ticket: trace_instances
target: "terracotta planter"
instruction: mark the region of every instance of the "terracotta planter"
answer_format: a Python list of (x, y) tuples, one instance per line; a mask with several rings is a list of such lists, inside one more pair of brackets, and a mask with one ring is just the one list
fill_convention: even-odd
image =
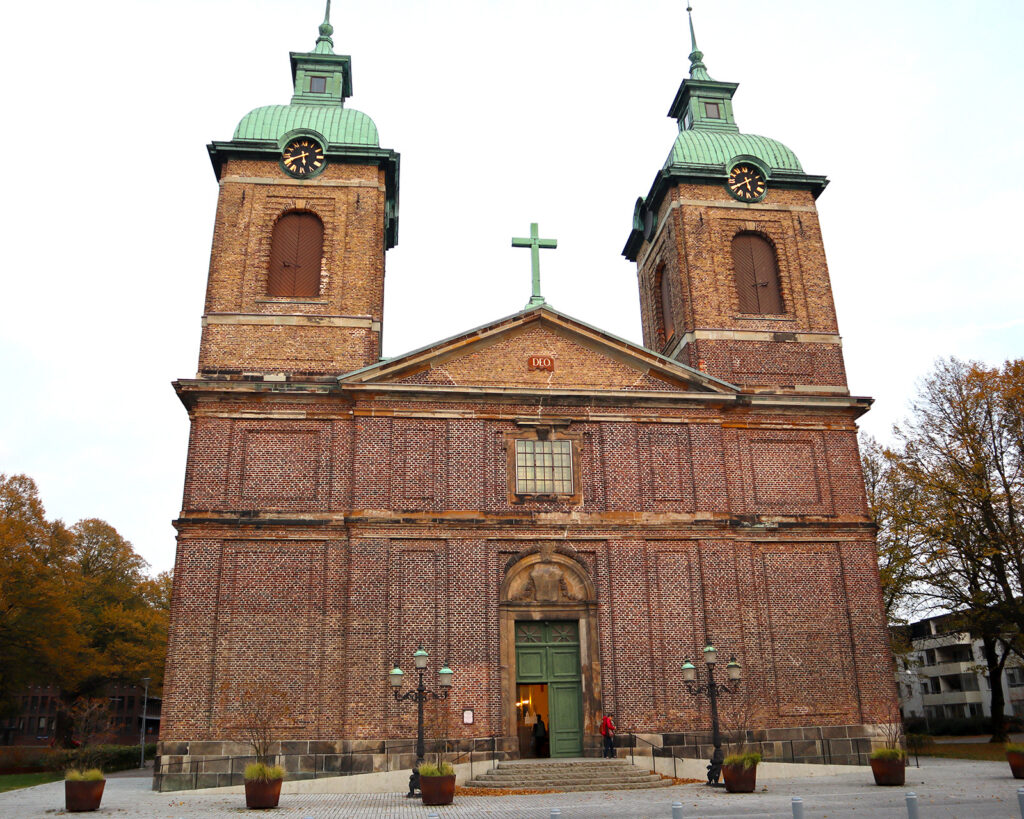
[(737, 765), (723, 765), (722, 770), (724, 785), (727, 791), (733, 793), (750, 793), (754, 791), (756, 786), (756, 764), (749, 767), (739, 764)]
[(279, 798), (283, 779), (276, 779), (267, 781), (245, 780), (246, 807), (252, 809), (262, 809), (278, 807)]
[(94, 811), (99, 808), (104, 790), (105, 780), (97, 780), (95, 781), (65, 781), (65, 800), (67, 812), (77, 812)]
[(1007, 751), (1006, 756), (1010, 766), (1013, 777), (1017, 779), (1024, 779), (1024, 752), (1011, 751)]
[(452, 775), (429, 777), (420, 775), (420, 787), (423, 804), (433, 806), (453, 804), (456, 775)]
[(885, 786), (900, 786), (905, 784), (906, 764), (906, 759), (869, 759), (876, 785)]

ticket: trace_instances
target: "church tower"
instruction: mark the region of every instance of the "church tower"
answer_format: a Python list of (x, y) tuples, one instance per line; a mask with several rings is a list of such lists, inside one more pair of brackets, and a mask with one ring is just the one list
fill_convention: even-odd
[(827, 184), (826, 178), (805, 173), (795, 153), (775, 139), (739, 132), (732, 101), (738, 84), (711, 79), (698, 49), (691, 16), (690, 76), (682, 82), (668, 114), (678, 121), (679, 133), (646, 198), (637, 200), (632, 229), (622, 254), (637, 264), (645, 346), (750, 391), (847, 393), (841, 346), (815, 201)]
[(290, 104), (259, 107), (242, 118), (229, 142), (212, 142), (208, 148), (220, 187), (204, 315), (199, 365), (199, 376), (324, 376), (346, 372), (375, 362), (380, 358), (383, 309), (385, 251), (397, 243), (399, 154), (379, 147), (377, 128), (368, 116), (344, 105), (352, 93), (351, 57), (334, 54), (329, 3), (313, 52), (290, 53), (294, 92)]

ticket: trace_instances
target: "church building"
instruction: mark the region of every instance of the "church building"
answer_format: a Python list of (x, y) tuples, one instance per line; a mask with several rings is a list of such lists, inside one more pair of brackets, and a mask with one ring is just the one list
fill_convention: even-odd
[[(312, 51), (291, 54), (292, 102), (258, 108), (242, 117), (231, 139), (208, 146), (219, 188), (197, 375), (173, 384), (191, 423), (178, 541), (160, 743), (164, 768), (202, 774), (164, 787), (225, 784), (232, 778), (221, 757), (248, 753), (234, 728), (245, 692), (271, 684), (289, 708), (272, 730), (292, 773), (382, 771), (416, 735), (416, 707), (394, 698), (388, 675), (397, 663), (415, 685), (412, 652), (428, 651), (428, 687), (445, 664), (454, 672), (448, 697), (432, 707), (429, 740), (489, 738), (507, 759), (538, 752), (527, 739), (539, 715), (550, 729), (550, 757), (599, 756), (601, 716), (612, 713), (620, 728), (684, 755), (711, 730), (709, 703), (684, 685), (684, 661), (704, 669), (705, 645), (718, 648), (718, 679), (732, 656), (743, 671), (737, 694), (721, 696), (720, 710), (747, 710), (747, 726), (764, 742), (873, 736), (895, 711), (895, 690), (857, 444), (856, 420), (872, 401), (850, 395), (815, 202), (828, 180), (805, 172), (794, 153), (775, 139), (741, 132), (734, 116), (735, 83), (712, 80), (693, 37), (689, 71), (670, 106), (679, 133), (624, 232), (624, 256), (636, 263), (644, 345), (623, 340), (553, 308), (538, 290), (524, 310), (394, 358), (381, 358), (386, 251), (398, 242), (399, 153), (380, 146), (374, 121), (347, 104), (353, 92), (350, 57), (335, 54), (327, 18)], [(534, 230), (520, 241), (535, 255), (548, 243)]]

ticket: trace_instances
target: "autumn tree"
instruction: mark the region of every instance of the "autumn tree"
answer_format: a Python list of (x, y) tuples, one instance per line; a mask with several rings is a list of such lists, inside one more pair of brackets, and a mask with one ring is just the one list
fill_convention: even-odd
[(877, 540), (879, 571), (886, 622), (891, 624), (906, 623), (920, 606), (920, 582), (923, 576), (921, 558), (924, 548), (923, 534), (912, 524), (912, 516), (907, 513), (915, 507), (918, 490), (886, 456), (884, 448), (871, 436), (862, 433), (860, 443), (861, 458), (869, 513), (877, 528)]
[(1024, 546), (1020, 514), (1024, 500), (1024, 361), (1012, 361), (997, 369), (954, 358), (938, 362), (933, 372), (922, 383), (908, 420), (894, 430), (899, 445), (885, 454), (897, 485), (907, 492), (911, 502), (894, 504), (900, 511), (899, 529), (907, 528), (919, 547), (919, 596), (936, 608), (959, 612), (966, 627), (982, 640), (992, 696), (992, 741), (1005, 741), (1001, 672), (1010, 651), (1021, 652), (1024, 629)]
[(29, 684), (63, 679), (65, 657), (76, 655), (81, 647), (80, 616), (68, 597), (68, 563), (72, 549), (70, 532), (61, 524), (48, 522), (34, 482), (25, 475), (0, 475), (0, 716), (14, 713), (15, 695)]
[(58, 521), (48, 521), (35, 484), (29, 477), (0, 475), (0, 716), (13, 713), (16, 695), (30, 684), (59, 684), (65, 706), (57, 714), (57, 735), (70, 742), (75, 702), (102, 694), (109, 682), (138, 683), (143, 676), (151, 679), (150, 691), (159, 692), (162, 683), (171, 587), (170, 572), (148, 577), (148, 565), (113, 527), (98, 519), (82, 520), (69, 529)]

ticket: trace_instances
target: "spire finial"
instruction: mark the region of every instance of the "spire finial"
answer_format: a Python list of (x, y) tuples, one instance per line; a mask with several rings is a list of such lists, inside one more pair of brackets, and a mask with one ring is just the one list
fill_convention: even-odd
[(690, 64), (690, 77), (694, 79), (703, 80), (711, 80), (705, 65), (702, 60), (704, 55), (699, 49), (697, 45), (692, 15), (692, 6), (688, 1), (687, 10), (691, 39), (692, 50), (689, 56)]
[(691, 36), (692, 51), (694, 52), (698, 50), (695, 34), (692, 16), (692, 5), (688, 4), (686, 11), (687, 11), (689, 20), (689, 25)]
[(319, 53), (333, 53), (333, 40), (331, 39), (334, 29), (330, 22), (330, 12), (331, 0), (326, 0), (326, 5), (324, 21), (319, 25), (319, 36), (316, 42), (315, 52)]

